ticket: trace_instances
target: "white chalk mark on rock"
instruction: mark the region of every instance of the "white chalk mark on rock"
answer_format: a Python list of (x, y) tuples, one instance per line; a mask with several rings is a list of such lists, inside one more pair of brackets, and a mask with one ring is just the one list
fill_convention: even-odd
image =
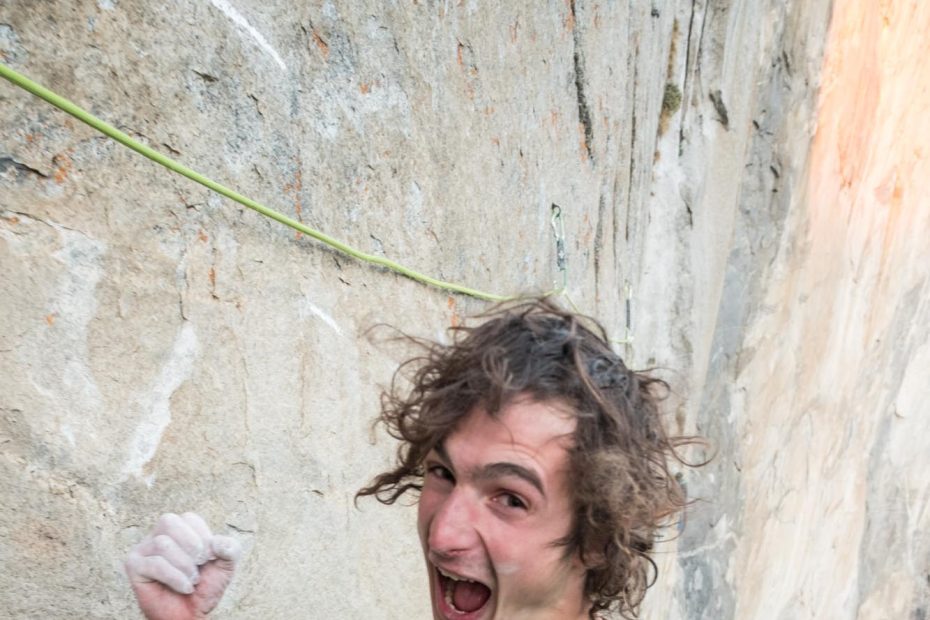
[[(141, 477), (145, 466), (155, 455), (164, 432), (171, 421), (170, 400), (175, 391), (190, 377), (199, 348), (195, 330), (190, 323), (185, 323), (177, 335), (169, 358), (149, 391), (138, 399), (138, 404), (144, 415), (135, 433), (130, 446), (128, 459), (122, 470), (124, 481), (131, 476)], [(151, 485), (151, 478), (146, 478), (147, 483)]]
[(66, 438), (69, 444), (72, 449), (76, 447), (76, 442), (73, 430), (69, 424), (62, 424), (60, 430), (61, 434)]
[(287, 71), (287, 67), (281, 57), (260, 32), (253, 27), (236, 9), (225, 0), (210, 0), (212, 5), (221, 11), (232, 21), (254, 39), (257, 44), (267, 53), (271, 56), (283, 71)]
[(31, 382), (38, 392), (50, 400), (49, 406), (60, 411), (59, 429), (72, 449), (81, 443), (69, 426), (72, 422), (95, 419), (101, 408), (102, 398), (89, 362), (88, 344), (90, 325), (96, 315), (98, 305), (96, 295), (97, 286), (104, 274), (102, 260), (107, 248), (106, 244), (77, 231), (63, 227), (51, 221), (32, 220), (52, 227), (59, 235), (62, 247), (50, 255), (64, 267), (46, 307), (48, 326), (44, 329), (36, 331), (31, 351), (42, 351), (35, 363), (29, 362)]
[(308, 313), (320, 318), (324, 322), (340, 336), (344, 336), (343, 332), (331, 316), (310, 301), (308, 298), (304, 297), (301, 301), (299, 308), (299, 314), (300, 318), (306, 318)]

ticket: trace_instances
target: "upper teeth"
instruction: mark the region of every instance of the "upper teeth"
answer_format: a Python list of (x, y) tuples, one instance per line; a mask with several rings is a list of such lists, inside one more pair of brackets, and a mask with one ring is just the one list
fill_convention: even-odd
[(456, 581), (460, 581), (473, 583), (476, 581), (466, 578), (457, 576), (449, 573), (440, 568), (437, 567), (437, 570), (444, 576), (449, 579)]

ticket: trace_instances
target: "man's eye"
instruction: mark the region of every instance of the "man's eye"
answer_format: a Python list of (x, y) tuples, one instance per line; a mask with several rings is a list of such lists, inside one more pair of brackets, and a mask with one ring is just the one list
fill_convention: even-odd
[(511, 493), (502, 493), (499, 497), (499, 502), (508, 508), (526, 510), (528, 505), (519, 497)]
[(454, 477), (449, 469), (440, 465), (433, 465), (427, 468), (427, 474), (442, 481), (454, 482)]

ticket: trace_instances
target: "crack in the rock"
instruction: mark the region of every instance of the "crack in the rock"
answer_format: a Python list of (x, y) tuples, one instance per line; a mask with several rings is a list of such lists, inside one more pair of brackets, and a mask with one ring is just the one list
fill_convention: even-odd
[(9, 210), (5, 210), (2, 212), (5, 217), (7, 214), (11, 214), (16, 217), (22, 218), (54, 228), (52, 224), (45, 220), (40, 217), (26, 213), (21, 211)]
[(630, 221), (632, 210), (632, 202), (634, 178), (636, 170), (636, 146), (637, 122), (636, 99), (638, 79), (638, 48), (637, 46), (633, 62), (634, 68), (633, 90), (631, 99), (632, 103), (631, 126), (630, 151), (629, 173), (627, 193), (627, 213), (625, 231), (625, 241), (629, 244), (630, 236)]
[(594, 278), (595, 300), (599, 299), (599, 289), (601, 253), (603, 242), (603, 235), (604, 219), (606, 216), (606, 198), (602, 189), (599, 197), (598, 208), (597, 223), (595, 232), (593, 258), (594, 268)]
[(0, 212), (0, 216), (6, 217), (6, 214), (11, 214), (16, 217), (23, 218), (27, 220), (47, 226), (55, 230), (66, 230), (70, 232), (76, 233), (88, 239), (93, 239), (88, 233), (60, 223), (51, 221), (35, 215), (20, 211), (12, 210), (4, 210)]
[(718, 121), (722, 124), (725, 129), (729, 129), (729, 121), (727, 108), (724, 102), (721, 90), (719, 89), (713, 91), (708, 95), (718, 115)]
[(209, 83), (215, 83), (220, 79), (216, 76), (211, 74), (204, 71), (199, 71), (195, 69), (192, 69), (193, 73), (200, 77), (204, 82)]
[(579, 118), (584, 130), (584, 142), (587, 153), (593, 163), (595, 159), (593, 148), (593, 130), (590, 112), (584, 85), (585, 78), (584, 57), (581, 47), (580, 35), (575, 8), (575, 0), (570, 0), (570, 8), (573, 25), (573, 59), (577, 102)]
[(175, 282), (178, 298), (178, 311), (182, 322), (189, 319), (185, 306), (185, 300), (184, 298), (185, 290), (189, 290), (189, 283), (187, 273), (187, 266), (186, 264), (188, 251), (184, 250), (179, 258), (178, 265), (175, 272)]
[[(617, 257), (621, 255), (621, 251), (619, 245), (619, 231), (620, 219), (618, 216), (616, 208), (612, 209), (611, 230), (612, 255), (614, 263), (618, 265), (617, 269), (619, 275), (626, 266), (620, 264)], [(612, 199), (615, 205), (624, 204), (620, 195), (621, 176), (615, 171), (612, 189)]]
[(18, 161), (11, 157), (0, 157), (0, 173), (3, 173), (12, 168), (14, 170), (19, 174), (30, 175), (35, 175), (47, 180), (50, 176), (37, 169)]
[[(226, 526), (237, 533), (242, 534), (254, 534), (255, 530), (245, 528), (237, 526), (231, 523), (226, 522)], [(254, 474), (253, 477), (254, 479)]]
[[(688, 27), (688, 32), (685, 40), (686, 44), (686, 51), (684, 68), (685, 72), (682, 87), (682, 104), (683, 108), (681, 122), (679, 130), (679, 140), (678, 151), (680, 157), (683, 153), (684, 135), (686, 125), (684, 117), (687, 112), (687, 101), (686, 99), (689, 95), (689, 78), (691, 74), (691, 61), (692, 39), (693, 29), (697, 11), (695, 6), (699, 0), (692, 0), (691, 14)], [(703, 32), (703, 23), (702, 25), (702, 34)]]
[(369, 236), (376, 243), (377, 247), (377, 252), (384, 256), (385, 252), (383, 241), (381, 239), (370, 233)]

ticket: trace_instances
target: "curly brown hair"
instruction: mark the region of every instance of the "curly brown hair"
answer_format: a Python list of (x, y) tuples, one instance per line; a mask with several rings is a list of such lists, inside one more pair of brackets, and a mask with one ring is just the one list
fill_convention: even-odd
[[(628, 618), (635, 617), (647, 588), (654, 583), (658, 569), (649, 556), (657, 533), (686, 503), (682, 488), (669, 469), (669, 457), (681, 461), (675, 449), (695, 439), (668, 436), (660, 419), (658, 402), (669, 387), (662, 380), (629, 370), (610, 345), (604, 328), (592, 319), (564, 310), (547, 298), (499, 308), (477, 327), (453, 327), (453, 345), (444, 345), (411, 337), (425, 352), (401, 365), (383, 396), (380, 420), (392, 436), (400, 441), (395, 468), (379, 475), (356, 496), (374, 496), (383, 503), (392, 504), (406, 492), (422, 490), (425, 457), (477, 406), (494, 416), (519, 396), (567, 404), (577, 419), (569, 458), (574, 510), (573, 527), (566, 537), (553, 543), (565, 547), (566, 558), (578, 553), (586, 566), (585, 593), (592, 603), (590, 618), (604, 611), (615, 611)], [(413, 387), (401, 386), (409, 376)]]

